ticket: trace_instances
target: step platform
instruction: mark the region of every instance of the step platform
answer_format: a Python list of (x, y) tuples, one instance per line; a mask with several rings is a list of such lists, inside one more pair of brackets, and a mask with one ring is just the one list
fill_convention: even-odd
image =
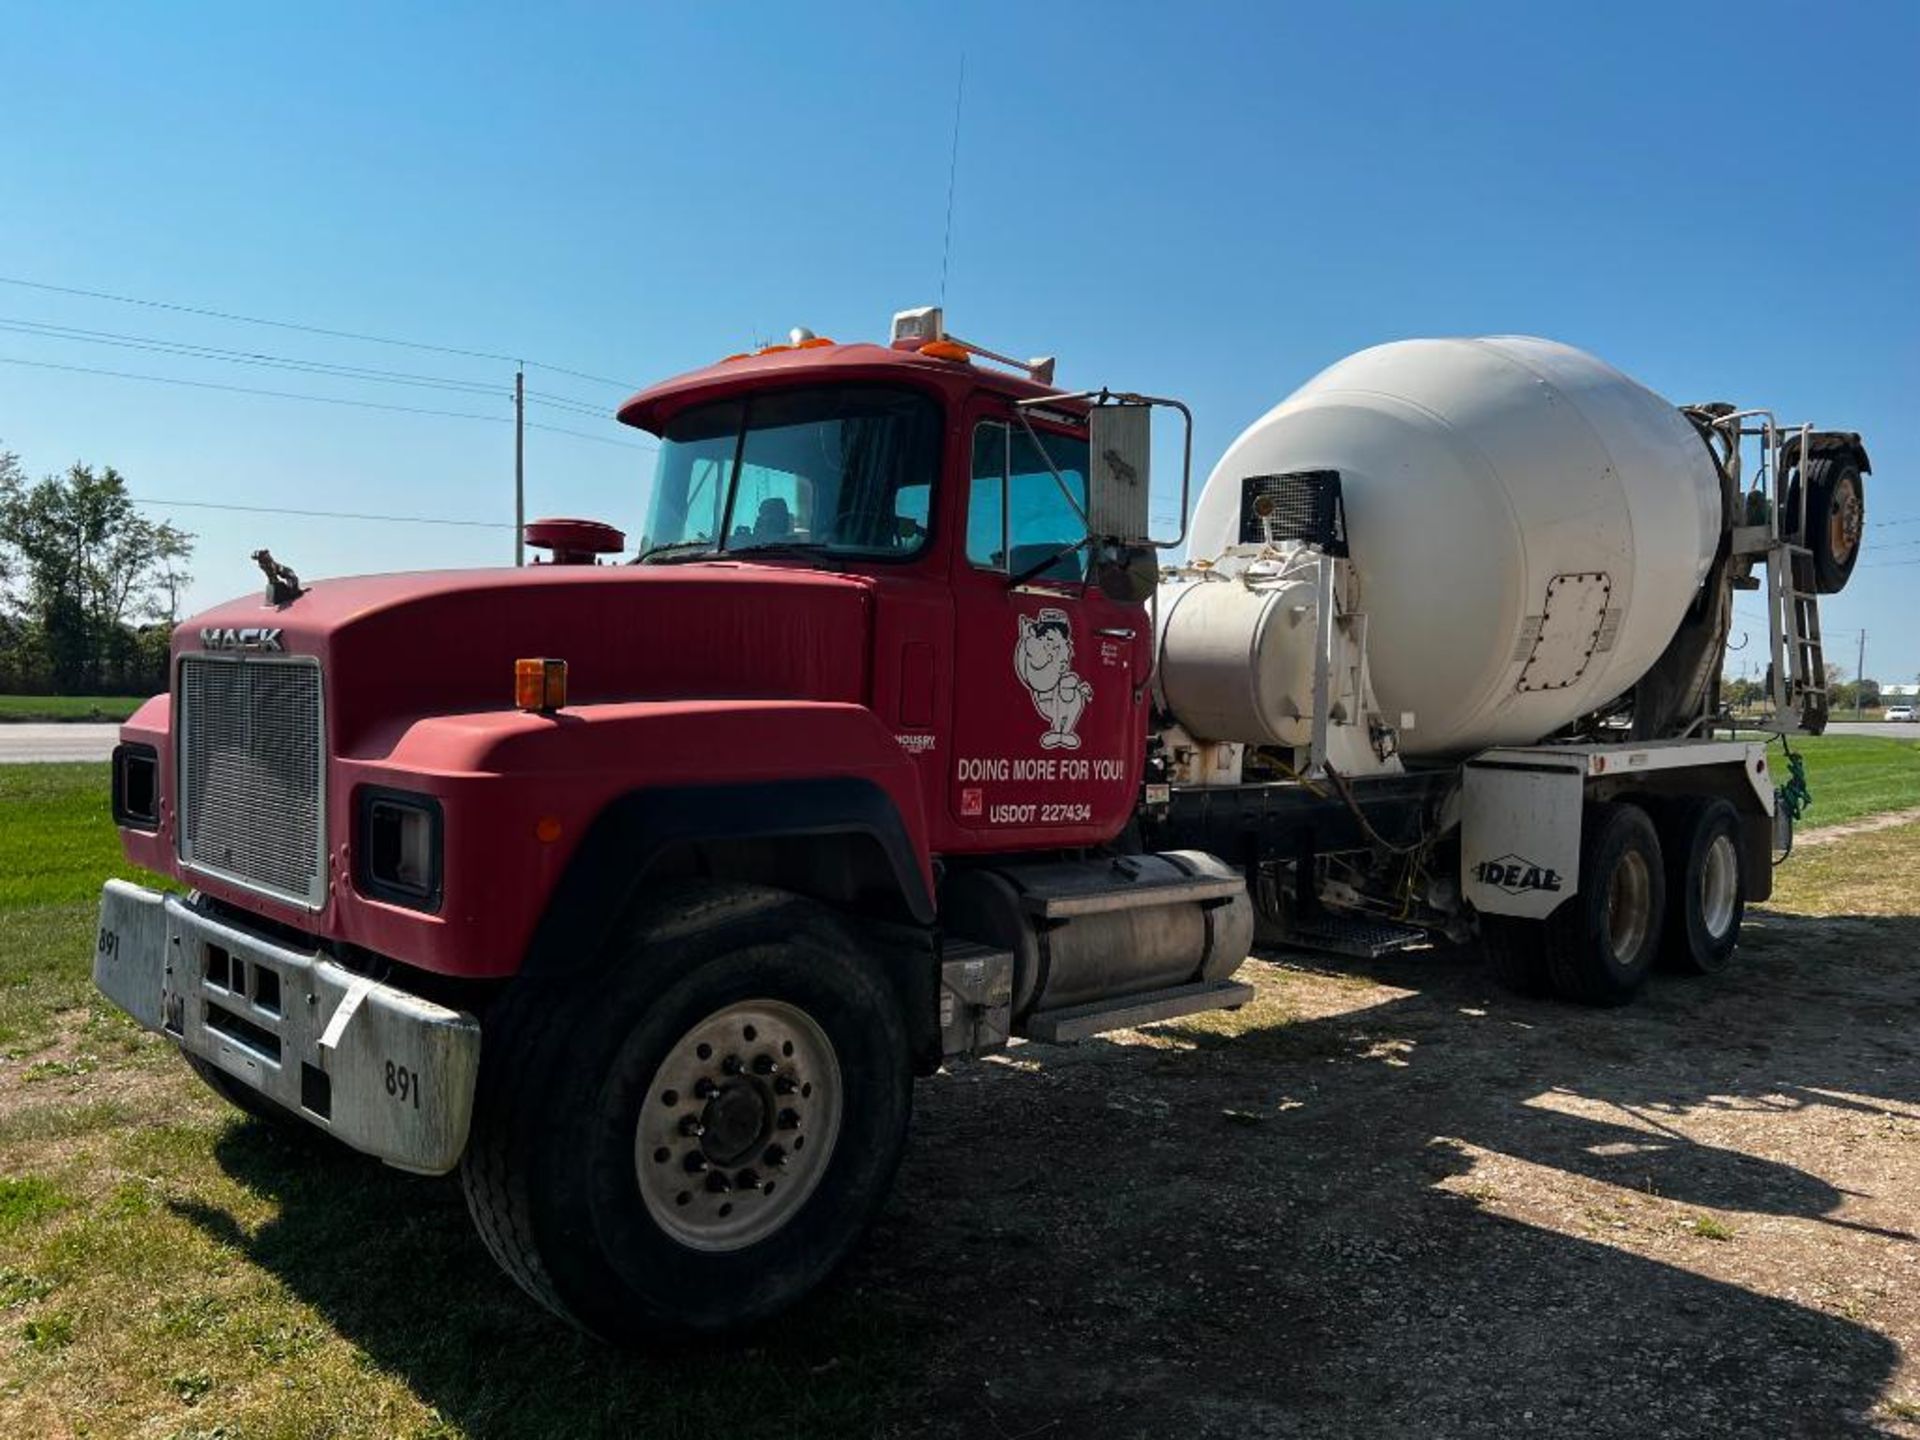
[(1236, 1008), (1249, 1002), (1254, 996), (1253, 986), (1243, 982), (1226, 980), (1196, 983), (1033, 1013), (1021, 1030), (1030, 1039), (1051, 1043), (1068, 1043), (1100, 1034), (1214, 1010)]
[(1314, 916), (1293, 919), (1285, 928), (1279, 943), (1285, 946), (1372, 960), (1433, 937), (1421, 928), (1373, 917), (1325, 912)]

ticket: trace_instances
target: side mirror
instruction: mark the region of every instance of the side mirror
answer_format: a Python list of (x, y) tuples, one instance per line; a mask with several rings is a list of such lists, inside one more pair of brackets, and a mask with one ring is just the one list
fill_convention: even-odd
[(1104, 596), (1117, 603), (1138, 605), (1152, 596), (1158, 584), (1159, 566), (1155, 551), (1149, 547), (1124, 544), (1099, 544), (1093, 555), (1094, 581)]
[(1116, 540), (1146, 542), (1149, 538), (1151, 405), (1118, 403), (1093, 406), (1089, 414), (1088, 528), (1092, 536)]

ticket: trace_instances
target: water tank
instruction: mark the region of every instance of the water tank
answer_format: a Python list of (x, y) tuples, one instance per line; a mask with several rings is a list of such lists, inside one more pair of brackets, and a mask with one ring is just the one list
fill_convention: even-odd
[(1661, 653), (1693, 600), (1719, 543), (1722, 501), (1718, 474), (1700, 437), (1670, 403), (1591, 355), (1542, 338), (1415, 339), (1369, 349), (1331, 366), (1247, 429), (1229, 448), (1200, 492), (1188, 554), (1205, 559), (1246, 540), (1259, 521), (1244, 514), (1249, 478), (1304, 471), (1338, 470), (1376, 694), (1386, 717), (1414, 716), (1400, 740), (1403, 755), (1450, 756), (1491, 745), (1533, 742), (1626, 691)]

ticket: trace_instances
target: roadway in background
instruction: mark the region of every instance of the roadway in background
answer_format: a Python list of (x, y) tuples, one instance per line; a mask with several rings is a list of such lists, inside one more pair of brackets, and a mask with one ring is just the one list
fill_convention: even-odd
[[(118, 726), (111, 723), (0, 723), (0, 763), (75, 761), (104, 761), (109, 759), (118, 734)], [(1836, 722), (1830, 724), (1828, 734), (1871, 735), (1920, 741), (1920, 724), (1873, 722), (1864, 723)]]

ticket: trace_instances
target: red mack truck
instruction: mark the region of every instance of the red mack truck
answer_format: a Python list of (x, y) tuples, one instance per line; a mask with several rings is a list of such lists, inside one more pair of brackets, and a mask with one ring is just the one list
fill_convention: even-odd
[(458, 1170), (476, 1227), (503, 1269), (555, 1315), (614, 1342), (717, 1332), (772, 1316), (826, 1279), (882, 1205), (906, 1138), (914, 1079), (1021, 1038), (1055, 1043), (1246, 1002), (1236, 970), (1261, 938), (1359, 956), (1440, 939), (1479, 943), (1508, 987), (1606, 1006), (1629, 999), (1654, 965), (1720, 970), (1791, 829), (1763, 743), (1728, 737), (1717, 699), (1734, 589), (1766, 591), (1774, 730), (1818, 731), (1826, 718), (1816, 597), (1843, 586), (1859, 550), (1867, 458), (1858, 438), (1720, 404), (1677, 408), (1578, 350), (1524, 338), (1402, 342), (1342, 361), (1245, 432), (1194, 500), (1182, 466), (1177, 534), (1150, 533), (1152, 411), (1178, 402), (1054, 386), (1051, 361), (1015, 362), (954, 338), (934, 308), (897, 315), (890, 344), (839, 344), (805, 334), (642, 390), (618, 417), (660, 441), (645, 534), (623, 564), (624, 536), (594, 521), (536, 522), (526, 537), (553, 559), (524, 568), (366, 576), (306, 584), (262, 553), (269, 585), (177, 628), (170, 686), (125, 724), (113, 762), (113, 812), (129, 859), (185, 888), (106, 883), (93, 970), (99, 987), (239, 1108), (428, 1175)]

